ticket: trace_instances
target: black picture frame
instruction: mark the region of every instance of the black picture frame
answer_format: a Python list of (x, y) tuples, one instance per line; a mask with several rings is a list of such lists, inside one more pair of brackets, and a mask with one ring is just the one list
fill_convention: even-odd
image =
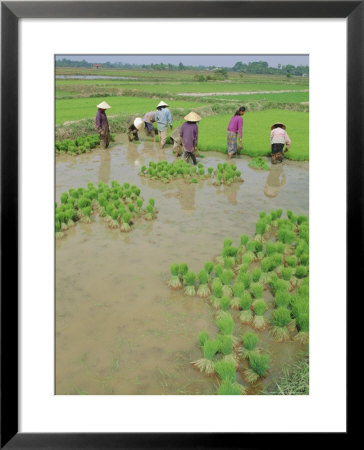
[[(358, 247), (363, 250), (363, 197), (364, 99), (364, 1), (239, 1), (202, 1), (190, 2), (187, 9), (185, 1), (170, 2), (166, 8), (166, 2), (156, 1), (97, 1), (89, 2), (75, 1), (1, 2), (1, 444), (1, 448), (12, 449), (126, 449), (153, 448), (157, 449), (208, 448), (256, 448), (261, 446), (262, 442), (278, 436), (269, 434), (244, 433), (18, 433), (18, 427), (18, 280), (18, 253), (19, 249), (18, 234), (18, 93), (18, 23), (21, 18), (47, 19), (52, 18), (202, 18), (347, 18), (347, 181), (347, 300), (359, 291), (359, 285), (363, 272), (363, 263), (353, 264)], [(300, 436), (300, 446), (312, 437), (309, 432)], [(285, 445), (291, 437), (287, 434), (280, 434), (280, 443)], [(348, 437), (348, 428), (346, 433), (339, 433), (335, 438), (337, 442)], [(322, 439), (316, 434), (316, 445)], [(12, 109), (6, 108), (11, 103)]]

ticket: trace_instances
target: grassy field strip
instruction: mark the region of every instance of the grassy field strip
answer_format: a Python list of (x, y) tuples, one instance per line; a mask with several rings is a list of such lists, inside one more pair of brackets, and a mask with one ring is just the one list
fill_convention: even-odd
[[(61, 124), (67, 121), (75, 121), (83, 119), (94, 118), (96, 115), (97, 109), (96, 105), (102, 101), (100, 98), (92, 98), (62, 99), (56, 101), (56, 124)], [(112, 108), (108, 112), (109, 116), (117, 114), (144, 114), (149, 111), (155, 110), (159, 100), (151, 98), (130, 97), (124, 96), (120, 96), (116, 97), (108, 97), (107, 101)], [(203, 103), (181, 101), (173, 101), (173, 105), (171, 105), (172, 112), (173, 114), (173, 108), (194, 108), (206, 105)]]
[(305, 91), (295, 91), (290, 93), (282, 93), (276, 94), (272, 93), (268, 94), (260, 94), (238, 95), (225, 95), (214, 97), (218, 100), (237, 101), (245, 102), (257, 100), (255, 101), (283, 102), (281, 103), (292, 103), (309, 102), (309, 93)]
[(310, 92), (308, 91), (310, 90), (307, 89), (303, 90), (290, 90), (268, 91), (254, 91), (232, 92), (219, 92), (197, 93), (179, 93), (176, 95), (185, 96), (222, 96), (222, 95), (229, 96), (245, 95), (264, 94), (280, 94), (289, 93), (306, 92)]
[[(270, 155), (270, 128), (273, 123), (280, 121), (286, 124), (288, 133), (292, 141), (291, 149), (286, 155), (287, 158), (295, 160), (309, 160), (309, 114), (304, 112), (287, 111), (277, 110), (259, 111), (249, 112), (244, 115), (243, 143), (244, 149), (243, 153), (251, 156)], [(231, 115), (219, 115), (203, 118), (199, 124), (199, 148), (202, 150), (212, 150), (226, 152), (227, 148), (227, 128)]]
[(116, 81), (84, 80), (79, 80), (61, 81), (57, 80), (56, 84), (57, 90), (62, 86), (71, 85), (78, 85), (80, 88), (84, 85), (89, 85), (97, 87), (102, 86), (113, 86), (122, 89), (134, 89), (138, 91), (160, 94), (180, 94), (186, 92), (190, 94), (195, 93), (211, 93), (212, 91), (222, 93), (228, 92), (273, 91), (292, 90), (307, 90), (309, 84), (302, 85), (298, 85), (294, 83), (257, 83), (246, 83), (242, 82), (238, 83), (228, 82), (182, 83), (143, 83), (133, 81), (125, 82)]

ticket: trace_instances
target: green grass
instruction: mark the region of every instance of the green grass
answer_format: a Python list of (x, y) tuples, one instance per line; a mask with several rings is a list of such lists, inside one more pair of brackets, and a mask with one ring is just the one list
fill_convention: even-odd
[[(292, 92), (290, 93), (282, 93), (260, 94), (236, 95), (231, 95), (217, 96), (213, 98), (219, 99), (241, 101), (243, 105), (244, 102), (257, 101), (264, 101), (282, 103), (292, 103), (309, 102), (309, 92)], [(289, 87), (285, 87), (280, 90), (297, 90), (302, 88)]]
[(267, 388), (265, 393), (269, 395), (309, 395), (309, 358), (308, 354), (304, 354), (298, 361), (291, 363), (284, 368), (283, 368), (281, 377), (277, 379)]
[[(242, 153), (253, 157), (270, 155), (270, 128), (273, 123), (279, 120), (286, 124), (288, 133), (292, 141), (291, 149), (285, 155), (286, 158), (294, 160), (309, 160), (309, 117), (308, 113), (282, 110), (247, 111), (244, 116), (243, 141), (244, 148)], [(201, 150), (213, 150), (221, 152), (227, 152), (227, 127), (231, 117), (230, 113), (229, 115), (221, 115), (202, 118), (199, 127), (199, 141), (198, 145)]]
[[(97, 105), (103, 100), (99, 98), (79, 98), (75, 99), (65, 99), (57, 100), (56, 105), (56, 124), (61, 124), (67, 121), (73, 121), (91, 118), (95, 118), (97, 110)], [(109, 117), (116, 114), (133, 114), (140, 113), (144, 115), (147, 112), (155, 109), (159, 101), (157, 99), (121, 96), (117, 97), (111, 97), (107, 98), (107, 101), (112, 108), (106, 112)], [(171, 109), (172, 115), (174, 108), (190, 108), (202, 106), (204, 105), (201, 103), (178, 101), (173, 101), (173, 105), (171, 105)]]

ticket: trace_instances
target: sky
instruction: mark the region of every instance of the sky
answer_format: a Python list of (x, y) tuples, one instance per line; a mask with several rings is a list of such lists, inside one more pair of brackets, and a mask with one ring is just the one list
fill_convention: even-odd
[(284, 65), (291, 64), (295, 66), (302, 65), (309, 65), (309, 55), (230, 55), (149, 55), (56, 55), (56, 59), (60, 59), (65, 58), (71, 60), (85, 60), (91, 63), (103, 63), (107, 62), (114, 63), (118, 62), (136, 64), (157, 64), (162, 63), (166, 64), (170, 63), (175, 65), (181, 62), (185, 65), (206, 66), (231, 67), (237, 62), (249, 63), (255, 61), (266, 61), (272, 67), (277, 67), (279, 64)]

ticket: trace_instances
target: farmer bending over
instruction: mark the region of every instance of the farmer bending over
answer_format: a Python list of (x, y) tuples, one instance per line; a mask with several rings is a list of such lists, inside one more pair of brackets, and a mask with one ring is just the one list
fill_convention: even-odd
[(167, 139), (168, 133), (168, 126), (169, 124), (172, 131), (173, 127), (173, 123), (172, 116), (167, 104), (162, 101), (157, 105), (157, 110), (156, 114), (155, 119), (157, 123), (158, 134), (159, 134), (160, 145), (163, 150)]
[(143, 121), (144, 119), (145, 128), (145, 132), (147, 136), (150, 136), (154, 138), (155, 134), (153, 123), (156, 121), (156, 111), (150, 111), (152, 112), (147, 112), (144, 116)]
[(105, 149), (109, 146), (110, 140), (110, 129), (107, 118), (106, 113), (106, 109), (110, 109), (112, 107), (104, 101), (97, 106), (98, 110), (96, 116), (96, 127), (99, 132), (100, 136), (100, 144), (101, 148)]
[(138, 131), (141, 131), (144, 126), (144, 120), (139, 117), (131, 116), (127, 118), (126, 123), (126, 129), (128, 137), (129, 142), (135, 141), (139, 141)]
[(181, 125), (180, 134), (185, 152), (185, 157), (188, 162), (191, 157), (194, 165), (198, 164), (197, 163), (195, 153), (197, 151), (198, 133), (198, 128), (197, 123), (202, 119), (196, 112), (191, 112), (183, 118), (187, 121)]
[(174, 129), (171, 135), (172, 141), (173, 139), (173, 147), (172, 151), (176, 154), (176, 158), (177, 157), (181, 156), (183, 152), (182, 147), (182, 139), (180, 135), (181, 125)]
[(286, 131), (286, 126), (278, 121), (277, 123), (273, 124), (271, 128), (270, 138), (271, 148), (271, 152), (272, 164), (279, 163), (283, 161), (284, 157), (283, 150), (285, 144), (286, 146), (284, 152), (288, 151), (291, 145), (291, 141)]

